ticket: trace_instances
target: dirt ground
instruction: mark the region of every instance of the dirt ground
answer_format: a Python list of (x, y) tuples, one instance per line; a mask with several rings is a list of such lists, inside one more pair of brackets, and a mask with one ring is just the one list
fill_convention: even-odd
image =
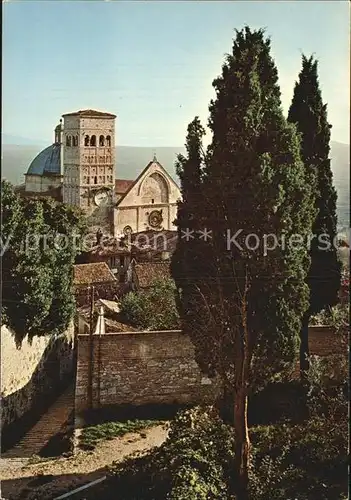
[(140, 433), (129, 434), (106, 441), (100, 442), (93, 452), (79, 451), (74, 455), (66, 458), (42, 459), (38, 457), (32, 457), (28, 459), (0, 459), (0, 465), (1, 489), (2, 499), (11, 500), (52, 500), (57, 496), (74, 489), (82, 485), (100, 478), (106, 474), (106, 468), (114, 462), (119, 462), (137, 452), (144, 452), (162, 444), (167, 437), (168, 427), (167, 423), (163, 425), (159, 425), (146, 429)]

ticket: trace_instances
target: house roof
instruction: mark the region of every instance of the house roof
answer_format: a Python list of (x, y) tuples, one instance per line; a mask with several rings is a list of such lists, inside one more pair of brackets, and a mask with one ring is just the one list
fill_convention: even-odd
[(178, 235), (177, 231), (167, 230), (158, 231), (152, 230), (140, 232), (138, 233), (134, 233), (130, 235), (132, 247), (132, 253), (145, 252), (145, 251), (160, 252), (168, 252), (173, 253), (177, 245)]
[(170, 271), (170, 267), (169, 263), (161, 262), (146, 262), (144, 263), (139, 263), (134, 265), (134, 270), (140, 287), (145, 288), (151, 286), (152, 282), (155, 280), (169, 279), (171, 276)]
[(74, 285), (81, 285), (95, 283), (109, 282), (116, 281), (114, 276), (105, 262), (96, 262), (98, 263), (81, 264), (77, 264), (73, 266), (74, 271), (73, 282)]
[(134, 180), (118, 179), (116, 179), (115, 182), (115, 193), (118, 194), (125, 194), (129, 189), (135, 182)]
[(84, 110), (80, 110), (76, 112), (67, 113), (62, 115), (63, 117), (68, 116), (72, 116), (91, 117), (101, 117), (116, 118), (116, 115), (114, 114), (109, 113), (96, 110), (88, 109)]
[[(109, 312), (106, 308), (104, 309), (105, 315), (104, 313), (105, 325), (105, 333), (131, 332), (138, 331), (135, 327), (132, 326), (109, 317)], [(83, 306), (78, 308), (78, 312), (81, 318), (83, 318), (88, 325), (90, 318), (90, 307)], [(98, 312), (98, 309), (95, 305), (95, 311)]]

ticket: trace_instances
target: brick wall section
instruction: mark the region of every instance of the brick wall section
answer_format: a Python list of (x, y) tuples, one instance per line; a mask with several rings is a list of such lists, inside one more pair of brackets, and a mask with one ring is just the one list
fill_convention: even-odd
[[(100, 378), (100, 407), (115, 405), (139, 405), (148, 404), (199, 403), (213, 400), (218, 392), (218, 382), (210, 383), (201, 373), (194, 359), (194, 350), (189, 338), (178, 331), (161, 331), (157, 332), (111, 333), (100, 336), (100, 364), (99, 360), (99, 336), (93, 336), (93, 408), (99, 407), (99, 376)], [(76, 412), (82, 412), (88, 408), (88, 379), (90, 352), (90, 335), (78, 335), (78, 349), (76, 393)], [(340, 339), (330, 327), (310, 327), (310, 353), (322, 356), (344, 352), (344, 348)]]
[[(161, 332), (115, 333), (101, 335), (100, 356), (100, 406), (121, 405), (165, 404), (175, 404), (198, 403), (213, 399), (216, 389), (216, 384), (211, 382), (202, 375), (194, 359), (194, 350), (190, 340), (179, 331), (165, 331)], [(88, 377), (90, 350), (89, 344), (90, 340), (88, 335), (78, 335), (78, 351), (76, 393), (76, 410), (78, 413), (88, 408)], [(99, 406), (98, 402), (99, 360), (99, 337), (94, 335), (93, 344), (94, 348), (93, 367), (93, 404), (95, 408)]]

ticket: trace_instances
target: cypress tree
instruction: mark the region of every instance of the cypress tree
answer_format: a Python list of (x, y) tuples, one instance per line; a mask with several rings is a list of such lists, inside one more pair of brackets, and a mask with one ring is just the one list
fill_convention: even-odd
[[(197, 267), (196, 280), (190, 273), (191, 289), (191, 301), (180, 299), (183, 310), (183, 328), (194, 343), (197, 361), (206, 373), (219, 376), (229, 398), (227, 402), (233, 409), (232, 423), (236, 436), (236, 459), (235, 490), (239, 500), (248, 499), (248, 477), (250, 446), (247, 421), (248, 394), (253, 386), (262, 385), (295, 359), (302, 316), (308, 304), (308, 287), (305, 283), (309, 262), (306, 246), (302, 240), (298, 247), (290, 243), (291, 236), (298, 234), (303, 241), (311, 231), (313, 210), (309, 201), (312, 193), (300, 155), (300, 141), (294, 125), (287, 122), (282, 112), (277, 70), (270, 54), (270, 40), (265, 38), (263, 30), (252, 31), (248, 27), (236, 33), (232, 51), (222, 68), (222, 74), (213, 83), (217, 97), (210, 104), (210, 127), (214, 136), (206, 158), (202, 184), (205, 202), (201, 220), (204, 227), (212, 231), (210, 241), (199, 240), (202, 250), (201, 273)], [(197, 306), (198, 314), (195, 321), (194, 302)], [(189, 254), (185, 252), (182, 257), (187, 259)], [(193, 270), (194, 260), (188, 265)]]
[(197, 232), (201, 229), (203, 221), (203, 178), (204, 156), (202, 141), (205, 131), (197, 116), (188, 126), (185, 147), (187, 156), (177, 155), (176, 173), (180, 179), (182, 200), (178, 201), (178, 210), (176, 223), (178, 227), (178, 240), (177, 247), (172, 257), (171, 268), (172, 276), (175, 282), (177, 291), (176, 295), (178, 309), (183, 323), (187, 317), (187, 324), (191, 323), (196, 320), (198, 313), (195, 302), (197, 279), (202, 273), (201, 264), (203, 260), (203, 246), (197, 237)]
[(312, 228), (313, 237), (310, 248), (311, 263), (307, 280), (310, 291), (310, 297), (309, 306), (305, 313), (300, 334), (300, 366), (302, 377), (308, 368), (308, 328), (310, 317), (324, 309), (337, 304), (341, 278), (341, 265), (338, 260), (336, 244), (337, 238), (337, 221), (336, 208), (337, 194), (333, 184), (333, 180), (329, 156), (330, 150), (330, 125), (327, 118), (327, 105), (323, 103), (318, 77), (318, 61), (312, 57), (308, 58), (303, 54), (302, 59), (302, 68), (294, 89), (294, 93), (288, 116), (289, 122), (295, 123), (301, 135), (301, 156), (309, 177), (314, 180), (314, 194), (316, 212)]

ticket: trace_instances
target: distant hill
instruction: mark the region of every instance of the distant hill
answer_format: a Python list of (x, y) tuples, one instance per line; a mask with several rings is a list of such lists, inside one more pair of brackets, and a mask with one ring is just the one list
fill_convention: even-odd
[[(116, 177), (124, 179), (134, 179), (152, 159), (155, 152), (158, 160), (166, 169), (172, 177), (176, 178), (175, 165), (176, 157), (178, 153), (184, 153), (184, 148), (180, 147), (164, 147), (156, 148), (123, 146), (116, 147)], [(35, 157), (46, 145), (18, 145), (6, 143), (2, 145), (2, 175), (15, 185), (24, 182), (24, 174), (27, 170), (31, 162)]]
[[(164, 147), (156, 148), (125, 146), (118, 146), (116, 149), (116, 177), (124, 179), (135, 179), (137, 176), (152, 158), (155, 152), (159, 161), (176, 181), (179, 182), (175, 172), (175, 162), (177, 154), (184, 153), (184, 147)], [(27, 171), (29, 165), (34, 158), (45, 146), (45, 144), (32, 144), (24, 139), (7, 136), (3, 136), (2, 155), (2, 175), (15, 185), (24, 182), (23, 174)], [(349, 226), (350, 194), (350, 181), (349, 172), (350, 158), (349, 145), (333, 141), (331, 143), (331, 155), (335, 186), (338, 192), (338, 212), (339, 226)], [(13, 143), (18, 140), (17, 144)]]

